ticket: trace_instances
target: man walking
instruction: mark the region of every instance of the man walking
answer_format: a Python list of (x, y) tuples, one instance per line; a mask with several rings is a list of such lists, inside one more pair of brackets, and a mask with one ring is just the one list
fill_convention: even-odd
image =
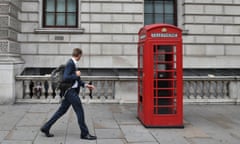
[(77, 70), (76, 65), (77, 63), (80, 59), (82, 55), (82, 50), (78, 48), (75, 48), (72, 53), (72, 57), (67, 63), (65, 68), (63, 77), (63, 81), (71, 84), (69, 88), (66, 91), (64, 95), (64, 99), (61, 104), (59, 108), (48, 122), (42, 126), (41, 131), (42, 132), (47, 136), (45, 137), (53, 137), (54, 135), (49, 132), (51, 127), (59, 118), (65, 114), (71, 105), (72, 105), (73, 108), (77, 116), (78, 122), (81, 132), (80, 139), (94, 140), (98, 138), (95, 136), (90, 135), (89, 132), (88, 128), (85, 122), (84, 113), (84, 112), (81, 101), (78, 95), (80, 90), (80, 87), (86, 87), (90, 89), (94, 89), (94, 85), (85, 84), (80, 78), (81, 72)]

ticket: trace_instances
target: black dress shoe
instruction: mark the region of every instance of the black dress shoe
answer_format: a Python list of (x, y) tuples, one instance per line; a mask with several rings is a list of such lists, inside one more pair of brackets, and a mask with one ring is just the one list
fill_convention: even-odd
[(41, 128), (41, 132), (43, 132), (44, 133), (46, 137), (53, 137), (54, 135), (48, 132), (50, 131), (43, 128)]
[(85, 135), (84, 136), (82, 135), (81, 134), (81, 139), (92, 140), (96, 140), (98, 138), (95, 136), (93, 136), (89, 134)]

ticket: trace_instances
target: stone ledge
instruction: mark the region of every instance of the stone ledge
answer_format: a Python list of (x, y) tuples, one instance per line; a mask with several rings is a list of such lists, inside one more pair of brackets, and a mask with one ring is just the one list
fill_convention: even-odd
[(35, 33), (46, 34), (71, 34), (69, 33), (74, 34), (80, 34), (84, 33), (84, 30), (86, 29), (80, 28), (61, 28), (63, 29), (57, 28), (53, 28), (55, 29), (49, 28), (42, 28), (40, 29), (35, 29), (34, 31)]
[(236, 100), (234, 99), (190, 99), (184, 98), (183, 100), (184, 104), (236, 104)]
[(29, 104), (38, 103), (39, 104), (40, 103), (44, 104), (45, 103), (54, 103), (52, 104), (56, 103), (60, 103), (62, 101), (59, 99), (16, 99), (16, 103), (31, 103)]
[[(185, 99), (184, 97), (183, 102), (185, 104), (236, 104), (236, 100), (232, 99)], [(31, 104), (36, 103), (40, 104), (41, 102), (42, 104), (49, 103), (60, 103), (61, 101), (61, 99), (16, 99), (16, 103), (29, 103)], [(88, 99), (81, 99), (82, 103), (96, 103), (94, 104), (101, 103), (137, 103), (137, 101), (124, 101), (124, 102), (120, 100), (120, 101), (117, 99), (113, 100), (103, 99), (92, 99), (86, 98)], [(81, 95), (80, 97), (82, 97)]]
[[(54, 104), (61, 103), (61, 99), (16, 99), (16, 103), (21, 103), (32, 104), (36, 103), (37, 104), (43, 104), (50, 103)], [(88, 99), (81, 99), (82, 103), (93, 104), (107, 103), (111, 104), (118, 103), (116, 104), (121, 103), (121, 101), (114, 99), (116, 100), (110, 99), (112, 100), (104, 99), (92, 99), (86, 98)], [(137, 103), (137, 101), (127, 101), (125, 102), (124, 100), (124, 103)], [(81, 95), (80, 98), (82, 97)]]

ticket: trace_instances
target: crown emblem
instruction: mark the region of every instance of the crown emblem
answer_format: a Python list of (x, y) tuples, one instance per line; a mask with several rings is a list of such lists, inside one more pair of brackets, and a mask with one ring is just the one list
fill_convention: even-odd
[(166, 33), (167, 32), (167, 28), (163, 28), (162, 27), (161, 32)]

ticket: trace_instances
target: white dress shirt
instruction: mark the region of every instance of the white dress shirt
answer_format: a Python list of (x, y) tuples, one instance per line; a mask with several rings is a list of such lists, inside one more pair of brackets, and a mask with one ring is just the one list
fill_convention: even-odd
[[(78, 86), (78, 81), (76, 80), (72, 87), (73, 88), (77, 88)], [(77, 70), (77, 62), (73, 57), (72, 59), (75, 65), (75, 66)]]

